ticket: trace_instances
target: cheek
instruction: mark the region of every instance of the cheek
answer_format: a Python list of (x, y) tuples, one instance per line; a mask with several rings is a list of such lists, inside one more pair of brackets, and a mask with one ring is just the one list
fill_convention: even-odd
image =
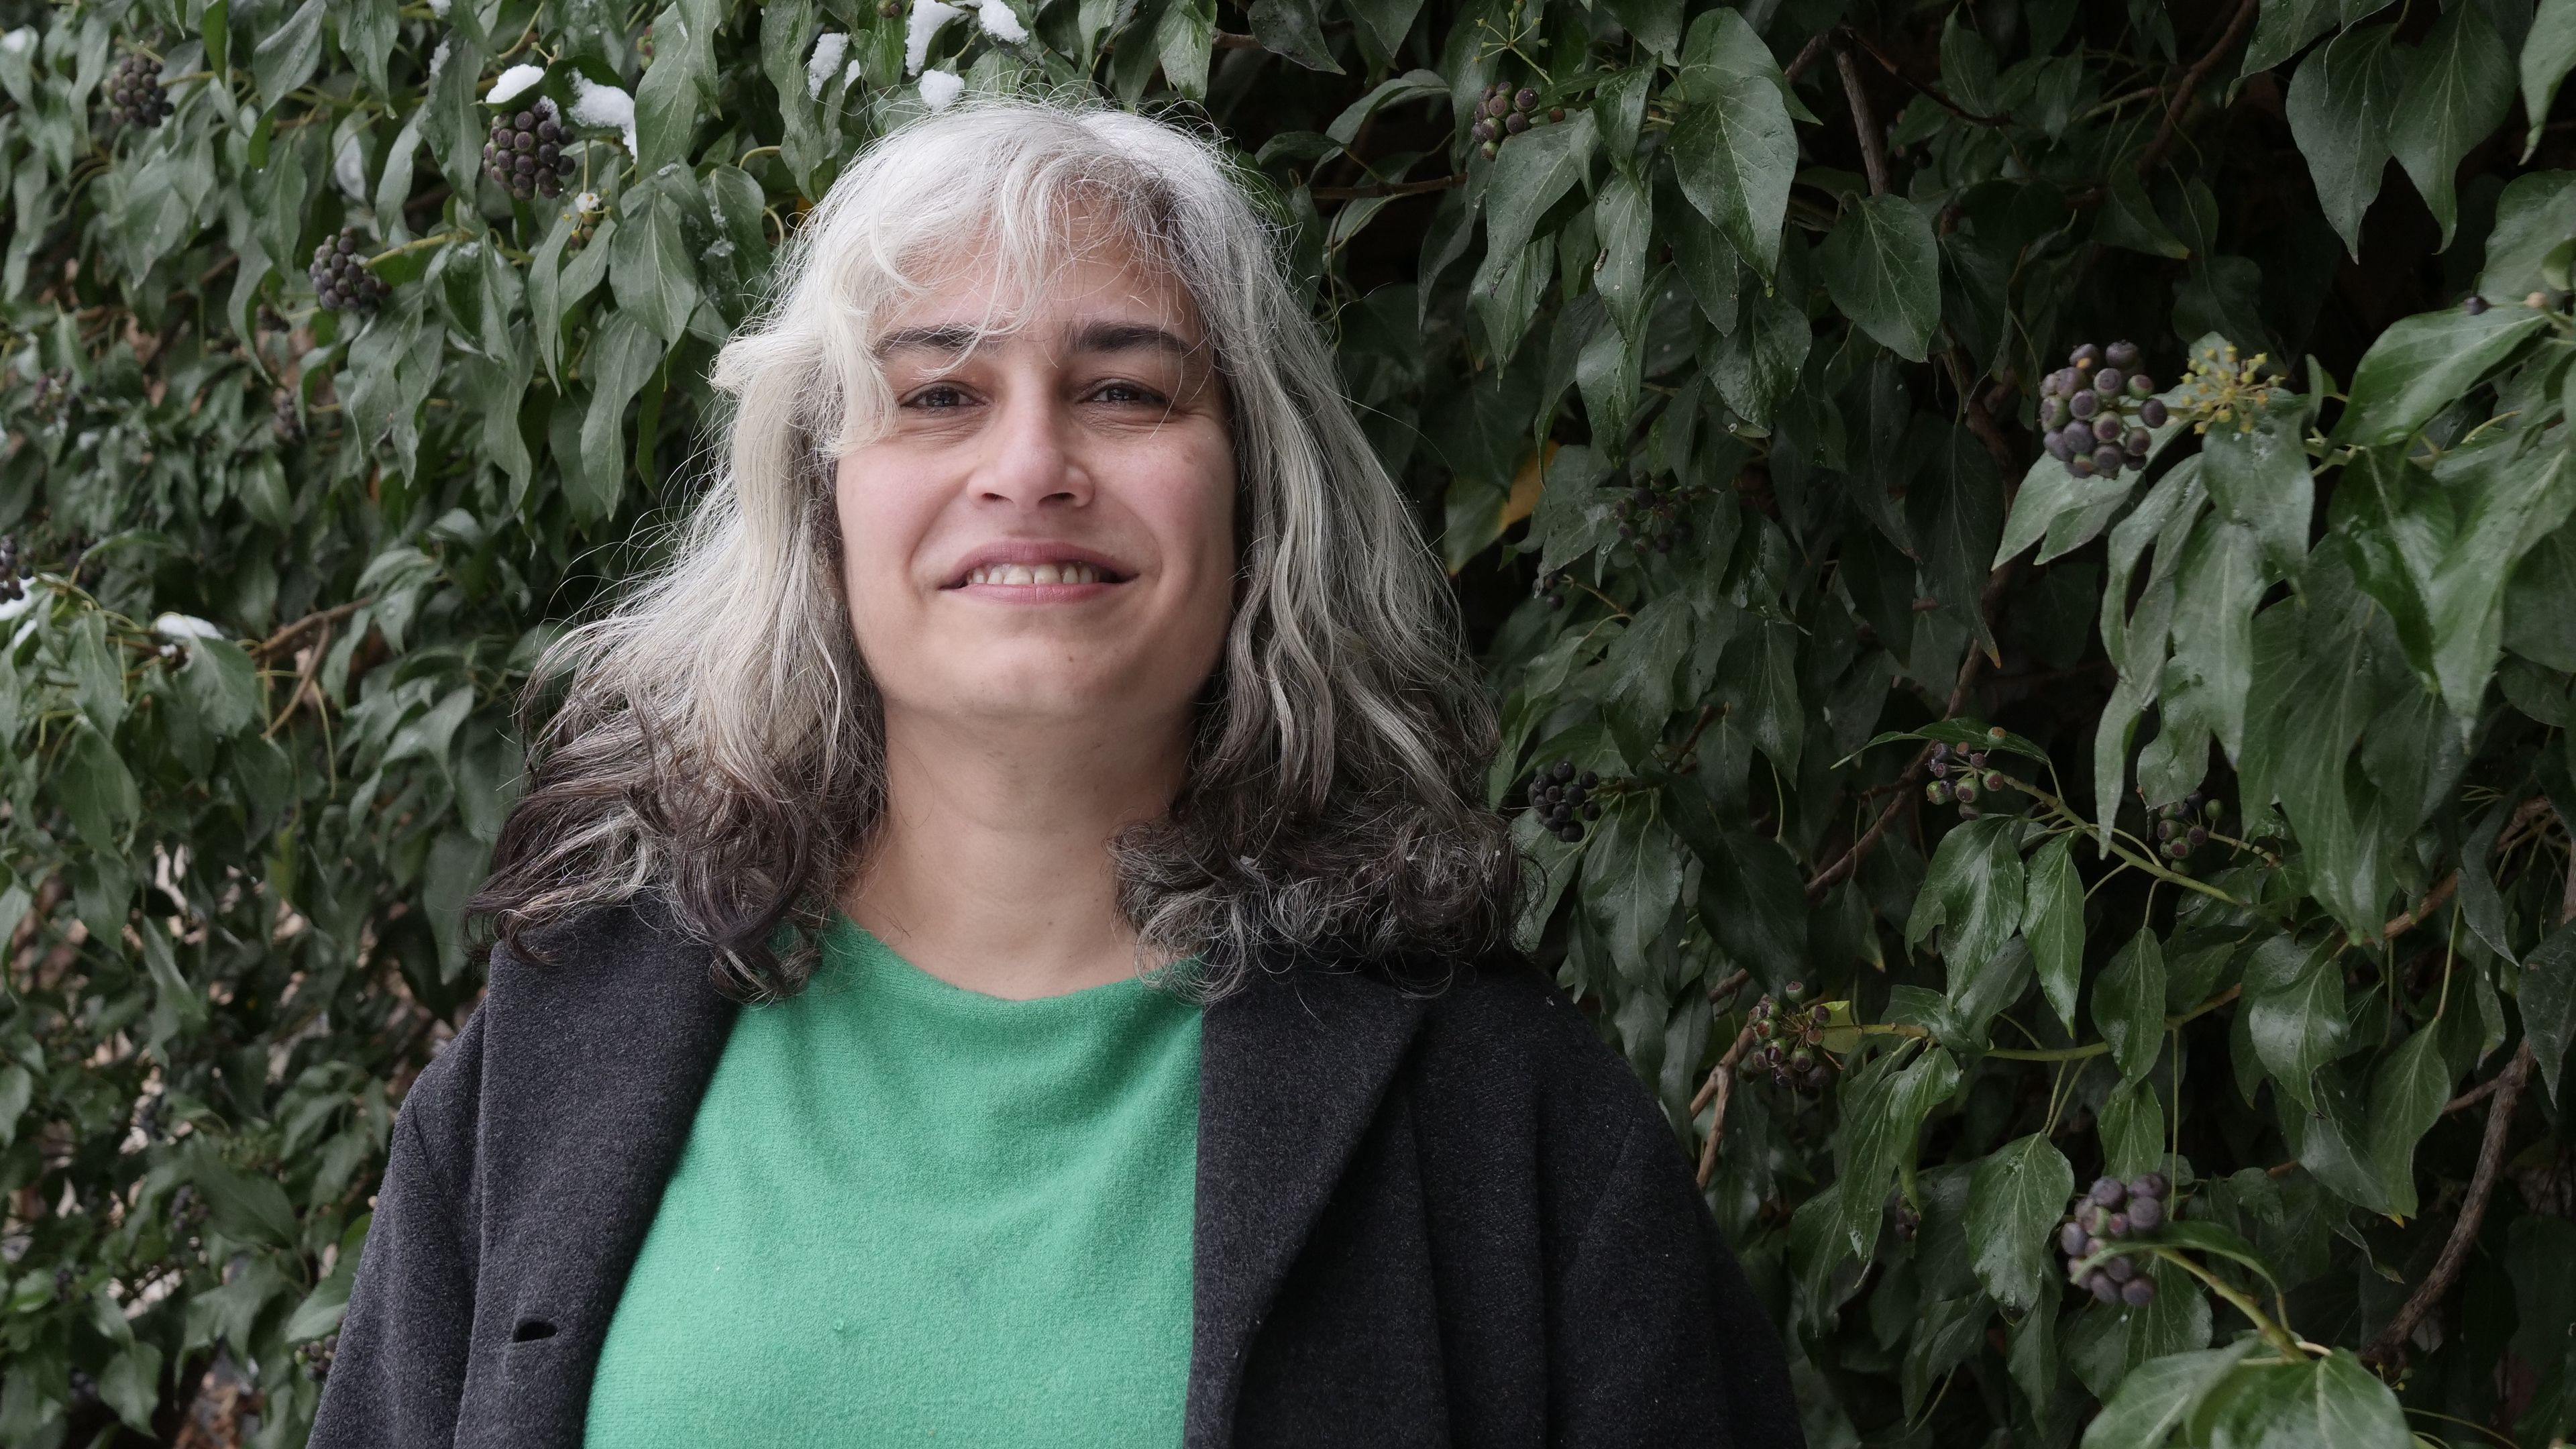
[(846, 458), (836, 472), (833, 505), (840, 532), (844, 580), (854, 612), (865, 614), (907, 592), (905, 565), (936, 511), (936, 499), (923, 490), (903, 486), (903, 470), (888, 468), (865, 452)]

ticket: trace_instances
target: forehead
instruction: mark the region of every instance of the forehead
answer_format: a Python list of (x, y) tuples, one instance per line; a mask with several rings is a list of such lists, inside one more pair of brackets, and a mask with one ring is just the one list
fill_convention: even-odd
[(879, 356), (935, 335), (972, 340), (1012, 335), (1072, 333), (1107, 321), (1148, 325), (1195, 343), (1202, 337), (1202, 320), (1185, 284), (1167, 260), (1119, 220), (1093, 211), (1073, 211), (1041, 226), (992, 225), (966, 243), (927, 248), (903, 268), (902, 287), (874, 317), (870, 345)]

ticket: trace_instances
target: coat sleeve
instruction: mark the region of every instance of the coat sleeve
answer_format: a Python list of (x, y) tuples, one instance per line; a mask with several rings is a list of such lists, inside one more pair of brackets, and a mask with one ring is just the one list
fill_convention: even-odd
[(388, 1161), (309, 1443), (311, 1449), (418, 1449), (451, 1446), (466, 1371), (477, 1278), (478, 1235), (471, 1183), (483, 1022), (479, 1012), (416, 1081), (397, 1118)]
[(1781, 1341), (1717, 1230), (1685, 1162), (1658, 1114), (1632, 1124), (1558, 1283), (1551, 1355), (1555, 1442), (1570, 1449), (1694, 1445), (1723, 1449), (1795, 1449), (1804, 1444)]

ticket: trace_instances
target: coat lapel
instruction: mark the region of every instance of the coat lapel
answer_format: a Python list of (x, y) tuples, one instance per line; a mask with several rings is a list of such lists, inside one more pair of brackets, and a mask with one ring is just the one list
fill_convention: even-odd
[(563, 1445), (581, 1442), (589, 1390), (606, 1331), (727, 1038), (736, 1009), (708, 981), (709, 952), (654, 914), (622, 911), (567, 937), (552, 963), (495, 962), (483, 1096), (484, 1253), (478, 1285), (473, 1343), (500, 1360), (485, 1443)]
[(1423, 1016), (1425, 1001), (1359, 972), (1297, 969), (1254, 972), (1250, 986), (1208, 1008), (1203, 1024), (1195, 1216), (1193, 1338), (1183, 1441), (1191, 1449), (1216, 1449), (1230, 1441), (1247, 1357), (1261, 1322), (1371, 1119)]

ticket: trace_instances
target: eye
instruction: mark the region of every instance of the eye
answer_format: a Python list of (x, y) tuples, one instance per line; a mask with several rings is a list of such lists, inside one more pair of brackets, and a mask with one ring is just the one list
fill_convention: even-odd
[(1120, 380), (1102, 383), (1093, 394), (1093, 400), (1116, 405), (1161, 405), (1165, 400), (1161, 395), (1139, 384)]
[(904, 406), (932, 410), (945, 410), (967, 406), (970, 400), (964, 389), (953, 384), (935, 383), (916, 392), (905, 400)]

